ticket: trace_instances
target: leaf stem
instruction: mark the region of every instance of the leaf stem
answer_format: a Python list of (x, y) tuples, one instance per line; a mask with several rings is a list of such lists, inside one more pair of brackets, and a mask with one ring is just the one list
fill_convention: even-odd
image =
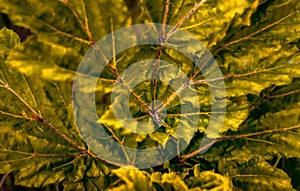
[(5, 173), (7, 174), (3, 174), (1, 178), (0, 185), (0, 191), (6, 179), (9, 174), (10, 173)]
[[(200, 70), (197, 70), (190, 79), (190, 84), (204, 84), (210, 82), (227, 79), (231, 78), (235, 78), (244, 77), (250, 75), (252, 75), (269, 71), (279, 68), (279, 67), (275, 68), (258, 71), (251, 72), (244, 74), (235, 74), (217, 78), (213, 79), (209, 79), (199, 80), (195, 82), (192, 82), (192, 79), (196, 77), (206, 65), (213, 57), (219, 50), (223, 48), (250, 38), (274, 26), (293, 15), (297, 13), (296, 12), (292, 12), (294, 13), (291, 13), (285, 17), (276, 21), (275, 22), (260, 29), (255, 32), (248, 35), (242, 38), (228, 43), (221, 46), (214, 50), (212, 54), (204, 63), (201, 67)], [(202, 1), (198, 3), (180, 20), (166, 36), (166, 40), (187, 20), (205, 1), (206, 0), (202, 0)], [(176, 94), (181, 92), (176, 91), (164, 102), (160, 105), (159, 104), (158, 109), (160, 109), (170, 102), (175, 96), (176, 98)], [(182, 90), (184, 89), (180, 88), (182, 92)]]
[[(199, 70), (193, 74), (193, 75), (190, 79), (186, 84), (184, 84), (168, 98), (157, 107), (156, 110), (158, 110), (162, 108), (166, 105), (172, 100), (182, 91), (189, 85), (191, 85), (198, 84), (196, 85), (203, 84), (208, 84), (209, 82), (213, 82), (223, 80), (236, 78), (240, 78), (258, 74), (263, 73), (269, 72), (274, 70), (286, 67), (287, 66), (281, 66), (277, 67), (266, 69), (263, 70), (250, 72), (242, 74), (232, 74), (225, 76), (220, 77), (212, 79), (206, 79), (194, 81), (191, 80), (196, 77), (196, 75), (202, 70)], [(287, 95), (299, 92), (300, 90), (294, 90), (296, 91), (287, 93)], [(267, 98), (274, 98), (279, 97), (281, 96), (279, 94), (278, 96), (273, 95), (275, 96), (270, 96)], [(286, 96), (285, 95), (281, 95), (282, 96)], [(295, 63), (294, 65), (296, 65)], [(291, 66), (290, 64), (289, 66)]]
[(202, 4), (206, 2), (206, 0), (201, 0), (199, 3), (195, 4), (195, 6), (180, 20), (167, 35), (166, 38), (168, 39), (173, 33), (177, 31), (184, 22), (199, 8)]
[(22, 103), (26, 105), (29, 110), (34, 114), (38, 116), (40, 115), (25, 101), (17, 92), (16, 92), (7, 84), (3, 84), (5, 85), (0, 85), (0, 87), (2, 87), (6, 89), (15, 95)]
[(131, 165), (132, 164), (128, 155), (126, 151), (123, 146), (123, 142), (121, 141), (120, 140), (116, 135), (114, 132), (109, 126), (105, 125), (105, 126), (116, 140), (121, 147), (124, 154), (129, 165), (130, 164)]
[[(163, 21), (163, 27), (161, 33), (160, 39), (161, 43), (158, 48), (158, 53), (156, 57), (156, 59), (158, 59), (159, 60), (161, 56), (162, 47), (165, 42), (169, 39), (171, 35), (175, 33), (188, 18), (204, 3), (206, 2), (206, 0), (202, 0), (193, 7), (169, 32), (165, 36), (165, 26), (167, 21), (167, 17), (169, 9), (169, 4), (170, 4), (169, 0), (167, 0), (166, 5)], [(174, 98), (176, 97), (177, 93), (179, 93), (186, 87), (187, 87), (185, 83), (184, 85), (179, 88), (181, 90), (175, 92), (166, 100), (156, 108), (155, 109), (153, 104), (151, 109), (157, 111), (162, 108), (167, 104)], [(155, 95), (156, 82), (156, 78), (154, 78), (153, 86), (154, 86), (153, 90)], [(159, 62), (160, 61), (156, 61), (156, 64), (154, 70), (157, 70)], [(156, 75), (156, 72), (153, 74)], [(189, 81), (186, 83), (189, 84)], [(153, 98), (155, 96), (154, 94)]]
[(270, 134), (275, 133), (284, 132), (296, 129), (300, 129), (300, 124), (290, 127), (283, 128), (279, 129), (274, 129), (258, 132), (245, 134), (239, 135), (235, 135), (223, 136), (220, 138), (219, 139), (223, 140), (234, 139), (238, 139), (250, 137), (254, 136)]
[[(110, 70), (114, 73), (115, 77), (120, 79), (121, 83), (123, 83), (123, 84), (137, 101), (138, 101), (149, 113), (151, 109), (148, 106), (148, 105), (143, 102), (138, 96), (129, 86), (123, 79), (118, 72), (116, 68), (117, 67), (110, 64), (109, 65)], [(99, 46), (97, 44), (93, 44), (93, 46), (98, 53), (99, 53), (102, 58), (104, 62), (99, 64), (105, 64), (109, 63), (109, 61), (105, 55), (101, 50)], [(113, 26), (111, 22), (112, 39), (115, 39), (114, 38), (113, 31)], [(112, 43), (113, 45), (113, 49), (115, 48), (115, 44), (114, 40), (113, 41)], [(116, 64), (116, 60), (115, 59), (113, 60), (114, 64)], [(115, 50), (113, 50), (114, 55), (115, 58)]]
[(1, 148), (3, 149), (0, 149), (1, 152), (5, 152), (17, 154), (25, 155), (33, 157), (59, 157), (74, 156), (78, 156), (82, 154), (83, 153), (65, 153), (61, 154), (49, 153), (48, 154), (42, 153), (30, 153), (22, 151), (20, 151), (10, 150), (6, 148)]
[(162, 27), (161, 36), (164, 37), (165, 35), (165, 30), (168, 16), (169, 10), (170, 0), (167, 0), (166, 3), (164, 14), (163, 19)]
[(209, 144), (205, 145), (197, 150), (188, 154), (184, 155), (180, 157), (180, 161), (185, 161), (185, 160), (193, 157), (197, 155), (201, 152), (206, 150), (216, 143), (222, 141), (219, 139), (216, 139), (212, 140)]
[(269, 99), (272, 99), (284, 97), (292, 94), (299, 93), (300, 93), (300, 89), (299, 89), (289, 92), (281, 94), (276, 95), (268, 96)]
[(165, 32), (167, 20), (167, 18), (169, 10), (170, 0), (167, 0), (166, 2), (164, 14), (163, 19), (162, 27), (159, 39), (160, 39), (160, 44), (158, 47), (158, 49), (157, 54), (155, 58), (156, 60), (155, 65), (153, 71), (153, 81), (152, 86), (153, 84), (152, 95), (152, 103), (151, 110), (155, 112), (155, 105), (154, 101), (156, 100), (156, 93), (157, 79), (157, 75), (159, 68), (160, 61), (162, 52), (162, 49), (165, 42)]
[(264, 93), (266, 94), (262, 96), (261, 99), (258, 100), (249, 110), (249, 111), (253, 111), (255, 109), (260, 105), (266, 100), (269, 99), (269, 96), (275, 88), (276, 87), (275, 85), (271, 87), (267, 92), (268, 93)]
[[(29, 91), (33, 101), (34, 101), (36, 108), (38, 108), (38, 104), (36, 99), (33, 93), (31, 88), (30, 87), (25, 75), (23, 73), (22, 76), (24, 80)], [(39, 113), (40, 115), (40, 110)]]
[(49, 122), (40, 114), (35, 111), (24, 99), (7, 84), (2, 84), (4, 85), (0, 85), (0, 87), (2, 87), (6, 89), (15, 95), (21, 102), (25, 104), (27, 108), (31, 111), (33, 116), (30, 120), (37, 121), (38, 121), (49, 127), (52, 131), (65, 140), (75, 148), (81, 151), (83, 153), (81, 154), (86, 154), (92, 157), (93, 158), (101, 160), (110, 164), (112, 164), (118, 166), (122, 166), (122, 164), (115, 163), (108, 160), (102, 158), (96, 155), (90, 151), (80, 146), (74, 141), (67, 136), (63, 134), (60, 130), (55, 127)]
[[(70, 9), (72, 13), (75, 17), (78, 22), (82, 28), (86, 33), (89, 40), (90, 44), (95, 44), (95, 41), (90, 31), (89, 30), (87, 21), (87, 17), (85, 14), (85, 19), (86, 25), (83, 23), (78, 14), (69, 1), (68, 0), (64, 2), (66, 6)], [(83, 8), (85, 13), (86, 13), (85, 8), (84, 6)]]
[(13, 117), (16, 118), (28, 120), (30, 120), (32, 119), (26, 116), (23, 116), (10, 113), (3, 111), (0, 110), (0, 114)]
[(213, 52), (214, 55), (221, 49), (225, 47), (227, 47), (234, 44), (238, 43), (242, 41), (247, 40), (252, 37), (272, 27), (276, 25), (293, 15), (297, 13), (298, 12), (293, 12), (282, 18), (262, 28), (246, 36), (241, 38), (227, 43), (220, 46), (216, 48)]
[(276, 133), (285, 132), (297, 129), (300, 129), (300, 124), (295, 126), (278, 129), (275, 129), (263, 131), (252, 133), (245, 134), (239, 135), (233, 135), (223, 136), (219, 138), (213, 140), (208, 144), (191, 153), (181, 156), (180, 159), (181, 160), (183, 161), (193, 157), (197, 155), (202, 151), (205, 150), (213, 145), (217, 142), (223, 141), (226, 140), (240, 139), (244, 139), (249, 137), (263, 135)]
[(63, 36), (65, 36), (77, 41), (85, 44), (92, 45), (92, 43), (91, 42), (87, 40), (73, 35), (62, 31), (58, 29), (43, 21), (40, 21), (44, 23), (44, 25), (45, 25), (57, 33)]

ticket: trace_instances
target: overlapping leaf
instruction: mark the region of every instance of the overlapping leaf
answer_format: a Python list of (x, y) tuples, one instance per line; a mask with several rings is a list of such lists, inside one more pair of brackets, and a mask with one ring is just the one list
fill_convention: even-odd
[(232, 184), (230, 180), (223, 176), (209, 171), (200, 172), (195, 169), (195, 177), (189, 179), (185, 182), (184, 178), (174, 172), (161, 174), (160, 172), (155, 172), (150, 175), (149, 173), (141, 171), (137, 169), (125, 168), (121, 168), (113, 171), (119, 178), (116, 182), (122, 182), (121, 184), (108, 190), (148, 190), (169, 190), (182, 191), (186, 190), (197, 191), (204, 191), (231, 190)]
[[(262, 97), (255, 101), (256, 105), (251, 113), (256, 111), (256, 115), (252, 115), (244, 124), (240, 126), (239, 130), (231, 135), (220, 138), (221, 143), (216, 144), (206, 154), (197, 156), (211, 162), (217, 162), (219, 170), (223, 173), (228, 173), (235, 177), (233, 180), (239, 187), (249, 190), (253, 189), (276, 190), (280, 189), (285, 190), (292, 189), (290, 185), (291, 181), (289, 177), (280, 169), (276, 168), (280, 159), (294, 157), (299, 158), (299, 144), (298, 144), (300, 124), (299, 112), (299, 83), (297, 79), (294, 82), (287, 86), (276, 87), (268, 88)], [(278, 180), (269, 184), (269, 176), (274, 173), (278, 175)], [(272, 167), (267, 161), (278, 160)], [(252, 184), (249, 185), (250, 179), (256, 182), (255, 186)], [(197, 144), (195, 141), (196, 145), (191, 147), (191, 149), (197, 149)], [(245, 168), (247, 173), (243, 174)], [(263, 165), (260, 167), (255, 165)], [(192, 152), (187, 150), (187, 153)]]
[(127, 11), (126, 4), (122, 1), (115, 2), (105, 1), (57, 1), (59, 0), (43, 2), (33, 0), (28, 1), (23, 1), (21, 4), (17, 1), (1, 1), (1, 8), (2, 12), (8, 14), (10, 18), (15, 24), (30, 28), (35, 35), (29, 39), (26, 43), (17, 45), (6, 62), (15, 67), (20, 71), (24, 73), (37, 75), (34, 71), (39, 71), (39, 75), (45, 79), (60, 81), (68, 79), (72, 80), (78, 65), (82, 57), (93, 43), (111, 31), (111, 25), (113, 25), (115, 30), (130, 23), (130, 15)]
[[(232, 163), (225, 169), (221, 169), (221, 172), (229, 175), (232, 179), (236, 186), (242, 189), (249, 190), (294, 190), (290, 183), (291, 180), (283, 170), (277, 169), (272, 166), (266, 162), (260, 162), (255, 160), (253, 161), (249, 161), (249, 163), (239, 164), (235, 162)], [(239, 165), (242, 165), (242, 167), (238, 168)], [(227, 164), (231, 163), (230, 162), (228, 160)]]
[[(101, 171), (97, 176), (98, 177), (105, 174), (105, 165), (92, 168), (90, 165), (94, 165), (91, 157), (84, 157), (86, 148), (74, 125), (70, 100), (71, 92), (71, 83), (68, 87), (58, 83), (52, 83), (36, 79), (32, 76), (27, 77), (5, 63), (1, 57), (0, 70), (0, 94), (2, 98), (0, 105), (0, 133), (1, 131), (0, 144), (1, 149), (0, 160), (1, 167), (0, 173), (8, 173), (14, 171), (17, 184), (26, 186), (39, 187), (54, 183), (63, 181), (68, 177), (73, 177), (73, 180), (80, 181), (87, 172), (85, 170), (91, 168), (92, 172)], [(18, 38), (13, 32), (4, 28), (1, 31), (1, 36), (10, 40), (5, 42), (17, 42)], [(11, 43), (3, 47), (8, 51), (15, 43)]]
[[(133, 63), (143, 60), (156, 58), (173, 63), (189, 77), (193, 86), (189, 86), (196, 94), (202, 110), (188, 115), (200, 115), (199, 124), (191, 123), (201, 133), (205, 132), (212, 114), (211, 105), (226, 102), (226, 116), (220, 133), (227, 133), (216, 140), (216, 145), (205, 155), (198, 157), (219, 165), (215, 168), (223, 174), (228, 174), (236, 187), (249, 190), (292, 190), (288, 174), (266, 162), (277, 157), (293, 157), (300, 158), (298, 141), (299, 137), (299, 81), (295, 78), (300, 76), (299, 33), (300, 24), (299, 13), (300, 3), (296, 0), (281, 1), (237, 0), (231, 1), (211, 0), (195, 2), (191, 0), (141, 1), (83, 1), (64, 0), (46, 1), (28, 0), (20, 2), (16, 0), (0, 0), (1, 12), (6, 13), (14, 24), (30, 28), (34, 34), (24, 43), (15, 45), (18, 40), (15, 34), (4, 29), (0, 36), (0, 66), (0, 94), (3, 99), (0, 104), (1, 132), (0, 173), (15, 172), (17, 184), (29, 186), (40, 186), (62, 181), (66, 190), (83, 189), (101, 190), (109, 186), (105, 179), (109, 169), (87, 149), (76, 129), (71, 108), (71, 88), (76, 69), (84, 54), (100, 38), (117, 29), (137, 23), (157, 22), (176, 26), (174, 32), (178, 30), (187, 30), (200, 40), (209, 48), (220, 67), (224, 77), (211, 79), (205, 79), (193, 62), (173, 49), (150, 46), (133, 47), (116, 56), (104, 70), (99, 79), (96, 102), (104, 104), (97, 108), (100, 121), (115, 140), (122, 144), (137, 148), (152, 147), (163, 142), (171, 136), (179, 120), (185, 117), (178, 108), (180, 104), (176, 99), (168, 105), (168, 117), (162, 129), (148, 136), (129, 133), (118, 125), (111, 110), (111, 102), (104, 96), (110, 96), (112, 85), (119, 76), (110, 69), (115, 69), (120, 73)], [(212, 190), (222, 187), (231, 190), (230, 179), (211, 172), (203, 172), (191, 179), (187, 185), (182, 178), (174, 173), (155, 173), (151, 175), (137, 170), (119, 169), (113, 171), (123, 182), (110, 189), (145, 189), (151, 190), (156, 186), (165, 189), (185, 190), (192, 187), (196, 190), (206, 190), (208, 185), (213, 185)], [(129, 101), (131, 112), (137, 119), (150, 117), (142, 104), (149, 105), (154, 97), (166, 100), (177, 91), (158, 82), (155, 86), (151, 81), (142, 84), (131, 91), (132, 96)], [(225, 80), (226, 90), (226, 97), (215, 97), (210, 94), (209, 87), (213, 87), (219, 80)], [(189, 153), (197, 150), (202, 139), (196, 135), (183, 157), (190, 158)], [(197, 58), (196, 48), (186, 45)], [(111, 157), (119, 157), (115, 151), (110, 151)], [(267, 182), (272, 174), (275, 181)], [(220, 104), (221, 116), (225, 111)], [(85, 111), (86, 116), (91, 111)]]

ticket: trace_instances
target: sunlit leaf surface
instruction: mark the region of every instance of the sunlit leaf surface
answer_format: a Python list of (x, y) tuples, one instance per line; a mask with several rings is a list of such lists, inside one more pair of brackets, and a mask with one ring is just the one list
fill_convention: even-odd
[[(12, 24), (30, 29), (33, 34), (21, 43), (17, 34), (5, 27), (5, 17), (0, 19), (0, 123), (0, 174), (9, 174), (15, 179), (13, 184), (29, 187), (42, 187), (55, 184), (57, 189), (72, 190), (248, 190), (299, 190), (299, 176), (300, 136), (300, 2), (296, 0), (234, 0), (230, 1), (216, 0), (113, 0), (45, 0), (0, 0), (0, 12), (7, 15)], [(174, 28), (160, 27), (155, 38), (163, 44), (135, 46), (113, 55), (97, 78), (96, 89), (86, 88), (87, 98), (76, 103), (72, 102), (72, 87), (76, 87), (74, 80), (78, 66), (90, 48), (95, 48), (98, 40), (122, 28), (145, 23), (168, 24)], [(176, 153), (175, 158), (158, 166), (142, 170), (132, 167), (153, 155), (146, 153), (142, 158), (137, 151), (134, 158), (126, 149), (120, 150), (107, 147), (113, 142), (119, 144), (120, 148), (145, 149), (160, 145)], [(90, 127), (94, 124), (101, 124), (104, 132), (103, 136), (91, 143), (86, 143), (76, 121), (81, 115), (87, 120), (80, 125)], [(145, 38), (150, 31), (136, 31), (121, 39), (114, 35), (110, 45), (116, 48), (116, 42), (129, 41), (135, 38)], [(128, 122), (126, 117), (121, 122), (114, 112), (115, 108), (122, 114), (122, 104), (127, 104), (134, 121)], [(189, 32), (207, 48), (195, 47), (187, 36), (176, 36), (181, 31)], [(158, 79), (160, 75), (169, 79), (176, 79), (182, 75), (189, 79), (172, 86)], [(91, 110), (72, 109), (72, 104), (83, 104), (95, 106), (97, 115)], [(149, 75), (153, 77), (130, 88), (133, 79), (144, 79)], [(208, 129), (209, 125), (222, 120), (222, 129)], [(221, 76), (211, 75), (218, 69), (209, 66), (213, 61), (219, 67)], [(111, 160), (97, 155), (97, 149), (106, 151)], [(143, 69), (126, 73), (137, 62)], [(128, 166), (115, 162), (118, 157), (125, 157)], [(218, 85), (224, 81), (226, 94), (220, 97), (222, 89)], [(193, 55), (193, 59), (179, 52), (178, 47)], [(98, 135), (98, 128), (86, 128), (89, 133)], [(123, 86), (117, 92), (112, 88), (122, 80)], [(142, 62), (149, 59), (158, 60), (151, 65)], [(129, 131), (125, 126), (136, 132), (155, 130), (146, 134)], [(185, 127), (176, 133), (180, 122)], [(120, 96), (129, 91), (129, 99)], [(149, 123), (144, 128), (138, 122)], [(173, 145), (167, 144), (172, 137)], [(102, 47), (104, 52), (110, 46)], [(180, 153), (180, 147), (186, 148)]]

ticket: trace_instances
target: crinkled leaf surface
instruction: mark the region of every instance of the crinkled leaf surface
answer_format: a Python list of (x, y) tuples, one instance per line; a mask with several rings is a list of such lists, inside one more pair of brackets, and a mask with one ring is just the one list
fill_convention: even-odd
[[(188, 190), (186, 189), (204, 190), (212, 184), (212, 190), (218, 190), (222, 185), (228, 190), (232, 189), (231, 178), (235, 188), (250, 190), (293, 190), (290, 177), (294, 177), (293, 173), (285, 173), (277, 163), (273, 164), (273, 160), (292, 157), (299, 158), (299, 88), (300, 65), (299, 48), (300, 31), (299, 0), (235, 0), (229, 1), (215, 0), (199, 1), (167, 0), (163, 1), (145, 0), (88, 1), (80, 0), (48, 0), (43, 2), (36, 0), (0, 0), (0, 12), (8, 15), (13, 24), (29, 28), (34, 34), (21, 44), (15, 33), (3, 28), (0, 33), (0, 96), (0, 137), (1, 148), (0, 155), (1, 173), (14, 172), (17, 184), (27, 186), (38, 187), (58, 182), (63, 182), (65, 190), (102, 190), (108, 188), (114, 190), (146, 189), (151, 190), (155, 187), (162, 189)], [(206, 46), (220, 67), (223, 77), (205, 79), (205, 72), (199, 72), (193, 61), (172, 48), (152, 46), (133, 47), (123, 51), (107, 64), (99, 78), (95, 98), (99, 120), (110, 134), (105, 139), (112, 138), (120, 144), (134, 148), (152, 147), (161, 144), (173, 134), (179, 121), (188, 116), (200, 116), (197, 122), (192, 121), (185, 124), (197, 131), (189, 145), (179, 158), (185, 160), (192, 157), (191, 162), (201, 163), (207, 161), (224, 176), (208, 171), (193, 175), (192, 182), (185, 181), (183, 174), (156, 172), (150, 175), (143, 171), (122, 168), (112, 171), (122, 182), (114, 182), (107, 177), (109, 169), (102, 158), (93, 154), (83, 140), (76, 127), (72, 111), (72, 84), (78, 65), (86, 52), (97, 41), (112, 31), (135, 24), (153, 22), (167, 24), (175, 26), (174, 31), (187, 30)], [(190, 79), (189, 88), (197, 95), (189, 99), (199, 101), (200, 110), (183, 115), (180, 110), (181, 104), (175, 90), (160, 82), (146, 81), (133, 88), (129, 102), (130, 112), (137, 121), (144, 121), (150, 118), (146, 105), (151, 105), (154, 97), (165, 100), (174, 95), (174, 99), (167, 104), (167, 117), (159, 130), (149, 135), (130, 133), (116, 121), (111, 105), (121, 100), (110, 100), (113, 85), (118, 77), (115, 71), (121, 73), (132, 64), (147, 59), (157, 58), (172, 63), (183, 71)], [(214, 115), (218, 121), (224, 113), (225, 117), (219, 137), (206, 154), (197, 156), (203, 135), (213, 115), (212, 105), (222, 111)], [(220, 97), (211, 95), (210, 89), (223, 79), (226, 87), (226, 96)], [(194, 47), (186, 45), (186, 49), (196, 56), (202, 58)], [(123, 154), (111, 149), (110, 157), (118, 157)], [(82, 111), (78, 113), (89, 117), (91, 111)], [(201, 67), (211, 72), (207, 67), (208, 61), (202, 63)], [(184, 104), (193, 106), (192, 101), (187, 100)], [(180, 43), (189, 41), (183, 37)], [(157, 71), (166, 72), (158, 67)], [(183, 136), (188, 132), (182, 131)], [(100, 144), (95, 140), (94, 145)], [(226, 108), (222, 103), (226, 101)], [(134, 162), (130, 158), (128, 163)], [(273, 180), (269, 181), (271, 175)]]
[(185, 178), (174, 172), (169, 173), (165, 173), (155, 172), (150, 175), (149, 173), (128, 167), (115, 170), (111, 171), (120, 178), (115, 182), (120, 182), (122, 183), (115, 187), (107, 190), (168, 190), (185, 191), (183, 190), (200, 191), (205, 191), (212, 190), (210, 191), (225, 190), (232, 190), (232, 185), (231, 181), (227, 178), (219, 174), (214, 173), (210, 171), (199, 172), (195, 167), (195, 177), (185, 180)]
[(221, 175), (210, 171), (204, 171), (200, 172), (199, 169), (200, 164), (196, 164), (194, 168), (194, 177), (188, 179), (188, 181), (187, 181), (190, 186), (191, 190), (212, 190), (210, 191), (216, 190), (214, 191), (221, 190), (232, 190), (232, 184), (231, 180), (227, 177)]
[[(14, 171), (16, 183), (23, 186), (38, 187), (70, 179), (69, 183), (82, 180), (89, 168), (92, 174), (99, 170), (97, 178), (107, 173), (107, 167), (102, 164), (95, 166), (95, 157), (89, 157), (85, 156), (87, 151), (85, 144), (80, 137), (76, 128), (74, 125), (71, 106), (71, 85), (67, 86), (57, 83), (40, 80), (37, 81), (34, 76), (26, 76), (18, 72), (13, 68), (5, 63), (1, 57), (0, 74), (0, 85), (1, 87), (0, 92), (2, 99), (0, 103), (0, 113), (1, 121), (0, 125), (1, 165), (0, 173), (6, 173)], [(2, 37), (9, 38), (11, 42), (18, 42), (18, 38), (12, 31), (2, 28), (1, 33)], [(8, 49), (15, 44), (11, 43), (4, 47)]]
[(295, 190), (290, 184), (290, 179), (284, 171), (280, 169), (277, 169), (270, 165), (269, 163), (256, 161), (249, 161), (247, 165), (242, 163), (243, 167), (238, 169), (235, 168), (240, 165), (233, 162), (225, 171), (231, 177), (234, 183), (239, 187), (246, 190)]

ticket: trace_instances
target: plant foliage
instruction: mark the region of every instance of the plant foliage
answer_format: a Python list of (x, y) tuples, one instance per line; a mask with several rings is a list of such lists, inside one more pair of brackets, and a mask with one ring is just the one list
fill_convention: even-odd
[[(188, 0), (91, 0), (87, 1), (83, 0), (0, 0), (0, 12), (6, 15), (14, 25), (28, 28), (33, 34), (22, 44), (17, 34), (5, 27), (1, 18), (0, 45), (0, 171), (4, 178), (9, 174), (13, 176), (15, 185), (27, 187), (42, 187), (56, 184), (57, 189), (70, 190), (209, 190), (300, 190), (299, 178), (300, 142), (300, 1), (296, 0), (204, 0), (200, 1)], [(131, 114), (140, 122), (149, 117), (147, 107), (153, 99), (167, 100), (173, 96), (173, 100), (167, 103), (167, 116), (158, 130), (148, 135), (131, 133), (118, 124), (113, 115), (110, 98), (113, 85), (121, 73), (132, 64), (147, 59), (156, 59), (173, 63), (189, 77), (201, 108), (199, 112), (188, 114), (200, 117), (197, 123), (187, 124), (196, 126), (192, 140), (187, 143), (185, 139), (178, 138), (178, 144), (186, 144), (187, 148), (170, 161), (156, 167), (142, 170), (134, 168), (134, 159), (128, 159), (128, 166), (113, 164), (95, 154), (83, 140), (76, 125), (72, 107), (72, 87), (77, 68), (84, 55), (97, 41), (109, 33), (127, 26), (143, 23), (160, 23), (174, 26), (174, 31), (185, 30), (189, 32), (206, 46), (218, 64), (224, 77), (205, 80), (203, 74), (197, 70), (194, 63), (174, 49), (148, 45), (130, 48), (117, 55), (107, 65), (99, 77), (95, 101), (100, 122), (112, 138), (121, 145), (142, 149), (152, 147), (165, 142), (174, 132), (179, 121), (187, 116), (180, 113), (180, 104), (175, 90), (157, 80), (145, 81), (132, 89), (129, 104)], [(226, 101), (226, 113), (220, 135), (204, 146), (201, 143), (212, 114), (211, 105)], [(212, 97), (210, 91), (215, 81), (224, 80), (226, 88), (226, 97)], [(90, 111), (83, 111), (74, 115), (90, 115)], [(110, 150), (111, 157), (120, 155), (115, 150)], [(148, 70), (160, 70), (154, 66)]]

